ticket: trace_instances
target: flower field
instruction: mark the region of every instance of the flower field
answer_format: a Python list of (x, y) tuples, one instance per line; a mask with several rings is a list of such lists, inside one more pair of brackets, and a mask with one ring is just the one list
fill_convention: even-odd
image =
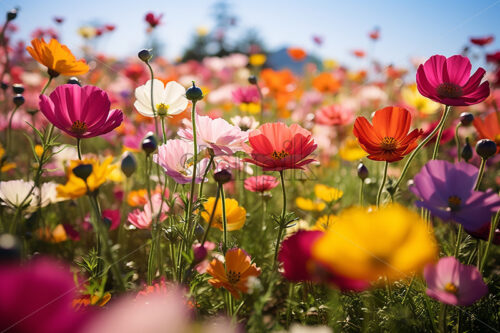
[[(0, 39), (0, 332), (146, 332), (312, 332), (498, 332), (500, 326), (499, 251), (500, 237), (500, 51), (490, 52), (494, 36), (471, 37), (462, 53), (416, 58), (410, 66), (386, 65), (361, 48), (351, 52), (352, 59), (370, 59), (362, 69), (319, 57), (305, 47), (291, 46), (274, 54), (255, 40), (234, 50), (224, 46), (224, 27), (211, 33), (200, 29), (183, 56), (173, 61), (157, 52), (157, 30), (165, 21), (157, 12), (146, 13), (143, 21), (151, 48), (137, 43), (137, 56), (117, 58), (96, 51), (98, 41), (120, 28), (111, 24), (82, 26), (79, 32), (85, 42), (82, 48), (68, 48), (60, 37), (64, 17), (53, 18), (57, 29), (38, 29), (29, 40), (16, 42), (16, 22), (23, 12), (13, 9), (7, 12)], [(378, 27), (365, 36), (373, 46), (384, 36)], [(312, 36), (318, 48), (324, 39)], [(219, 45), (218, 52), (206, 45)]]

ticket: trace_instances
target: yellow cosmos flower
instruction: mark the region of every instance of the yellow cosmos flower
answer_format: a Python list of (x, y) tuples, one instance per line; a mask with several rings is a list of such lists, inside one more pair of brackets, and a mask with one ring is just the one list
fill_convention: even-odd
[(48, 242), (54, 243), (58, 243), (66, 241), (68, 238), (67, 234), (62, 224), (58, 224), (52, 231), (49, 227), (46, 227), (42, 229), (37, 230), (37, 236), (41, 239)]
[(301, 197), (297, 197), (295, 201), (297, 207), (305, 211), (322, 211), (326, 206), (327, 205), (323, 202), (316, 202), (306, 198)]
[(338, 62), (336, 60), (332, 59), (325, 59), (323, 62), (323, 66), (325, 71), (327, 71), (332, 70), (338, 67)]
[(256, 103), (241, 103), (239, 106), (240, 111), (245, 112), (252, 114), (258, 114), (260, 111), (260, 104)]
[[(6, 172), (16, 167), (16, 164), (11, 162), (7, 162), (3, 161), (5, 162), (3, 163), (0, 162), (1, 168), (0, 167), (0, 172)], [(5, 153), (5, 150), (1, 144), (0, 145), (0, 161), (2, 161), (4, 157)]]
[(72, 171), (76, 166), (83, 164), (91, 164), (93, 167), (92, 172), (87, 179), (87, 183), (90, 190), (94, 191), (100, 187), (105, 182), (116, 167), (111, 165), (112, 157), (107, 157), (101, 164), (96, 158), (89, 158), (82, 160), (72, 160), (68, 169), (67, 168), (68, 178), (66, 185), (60, 185), (56, 188), (58, 197), (75, 199), (87, 194), (87, 188), (85, 182), (80, 178), (75, 175)]
[(33, 39), (31, 42), (32, 46), (27, 46), (26, 49), (35, 60), (49, 69), (49, 74), (53, 76), (60, 74), (68, 76), (79, 75), (85, 74), (89, 71), (89, 67), (83, 59), (77, 60), (70, 50), (66, 46), (61, 44), (55, 39), (51, 39), (49, 43), (46, 43), (43, 38), (41, 39)]
[[(238, 230), (242, 228), (246, 220), (246, 212), (245, 208), (241, 207), (235, 199), (225, 198), (226, 213), (227, 225), (227, 230), (230, 231)], [(222, 220), (222, 204), (221, 200), (218, 200), (213, 219), (212, 226), (217, 228), (223, 231)], [(215, 203), (215, 197), (210, 197), (204, 204), (203, 206), (205, 210), (201, 214), (204, 220), (208, 223)]]
[(325, 215), (319, 218), (311, 229), (311, 230), (326, 231), (337, 221), (338, 221), (338, 216), (331, 214), (329, 215)]
[(339, 150), (339, 154), (340, 156), (343, 160), (353, 162), (351, 161), (356, 161), (366, 156), (367, 156), (367, 154), (359, 145), (359, 144), (356, 139), (347, 139), (344, 144)]
[(383, 276), (391, 280), (395, 280), (406, 277), (414, 272), (418, 272), (427, 264), (435, 260), (438, 253), (436, 241), (431, 230), (418, 214), (400, 205), (391, 205), (383, 208), (367, 210), (366, 208), (358, 207), (349, 209), (340, 214), (337, 221), (330, 226), (325, 234), (313, 246), (312, 253), (315, 258), (345, 277), (370, 281), (374, 281)]
[(316, 184), (314, 187), (315, 196), (319, 199), (320, 199), (326, 202), (330, 203), (330, 202), (339, 200), (343, 195), (343, 191), (338, 189), (321, 184)]
[(252, 54), (251, 56), (250, 54), (249, 61), (250, 65), (254, 66), (255, 67), (259, 67), (263, 65), (266, 62), (267, 58), (265, 54)]
[(429, 99), (421, 95), (418, 91), (416, 83), (405, 87), (401, 90), (401, 95), (405, 103), (413, 107), (423, 114), (428, 115), (435, 114), (440, 108), (440, 104)]

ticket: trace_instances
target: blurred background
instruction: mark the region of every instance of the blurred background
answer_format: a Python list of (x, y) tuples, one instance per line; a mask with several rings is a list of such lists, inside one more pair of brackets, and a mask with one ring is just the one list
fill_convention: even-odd
[[(55, 35), (75, 52), (84, 45), (92, 48), (94, 52), (119, 57), (135, 56), (138, 50), (145, 47), (154, 47), (156, 55), (161, 55), (170, 60), (196, 58), (206, 55), (221, 55), (234, 51), (246, 53), (270, 53), (269, 64), (273, 67), (279, 67), (286, 48), (293, 46), (304, 48), (311, 57), (334, 59), (343, 64), (356, 68), (362, 67), (373, 58), (382, 59), (385, 64), (407, 65), (411, 57), (428, 57), (434, 54), (452, 55), (461, 52), (470, 45), (469, 38), (499, 35), (500, 1), (483, 0), (477, 1), (330, 1), (324, 0), (290, 1), (279, 0), (225, 1), (213, 0), (167, 1), (163, 0), (107, 1), (100, 0), (64, 1), (5, 0), (0, 2), (0, 9), (5, 12), (16, 6), (21, 10), (15, 22), (18, 30), (15, 35), (19, 40), (29, 40), (34, 37)], [(496, 40), (480, 49), (476, 56), (476, 65), (484, 64), (484, 53), (498, 50), (500, 43)], [(148, 13), (153, 14), (153, 21), (147, 22), (145, 18)]]

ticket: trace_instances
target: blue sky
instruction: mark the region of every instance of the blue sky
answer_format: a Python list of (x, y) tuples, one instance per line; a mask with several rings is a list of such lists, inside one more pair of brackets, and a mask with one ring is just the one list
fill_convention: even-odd
[[(497, 20), (500, 15), (500, 0), (453, 1), (449, 0), (401, 1), (382, 1), (272, 0), (228, 0), (233, 12), (239, 19), (239, 26), (236, 33), (247, 28), (255, 28), (271, 50), (286, 45), (298, 45), (314, 51), (324, 57), (332, 58), (357, 66), (361, 60), (352, 59), (349, 51), (358, 47), (369, 51), (374, 48), (366, 34), (377, 25), (381, 30), (381, 39), (373, 50), (377, 58), (382, 59), (385, 63), (406, 64), (410, 56), (428, 57), (434, 54), (452, 55), (459, 52), (470, 36), (496, 35), (500, 39), (500, 27)], [(53, 16), (63, 16), (66, 20), (63, 26), (62, 39), (71, 49), (76, 50), (83, 42), (77, 31), (78, 27), (92, 22), (111, 23), (117, 26), (117, 30), (104, 38), (98, 46), (99, 51), (118, 56), (134, 56), (146, 43), (144, 16), (148, 10), (164, 14), (164, 24), (156, 30), (157, 35), (165, 44), (166, 57), (173, 58), (180, 55), (198, 26), (213, 27), (212, 8), (213, 0), (170, 1), (166, 0), (137, 0), (133, 1), (83, 0), (50, 1), (26, 0), (0, 0), (0, 10), (5, 11), (15, 6), (20, 6), (21, 10), (15, 22), (19, 27), (18, 37), (27, 38), (36, 27), (54, 27)], [(315, 33), (321, 36), (326, 40), (321, 48), (314, 47), (311, 37)], [(494, 51), (500, 49), (500, 40), (495, 41), (487, 50)]]

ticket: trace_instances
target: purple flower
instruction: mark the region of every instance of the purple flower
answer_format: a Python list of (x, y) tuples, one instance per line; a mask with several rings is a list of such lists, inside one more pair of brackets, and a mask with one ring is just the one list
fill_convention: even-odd
[(476, 267), (471, 265), (463, 265), (454, 257), (446, 257), (440, 259), (437, 264), (430, 264), (425, 267), (424, 272), (424, 276), (428, 287), (426, 291), (427, 295), (443, 303), (452, 305), (467, 306), (472, 304), (487, 294), (488, 290), (487, 286), (484, 282), (480, 273)]
[(500, 207), (500, 197), (490, 189), (484, 192), (474, 190), (475, 184), (478, 174), (478, 168), (464, 162), (454, 164), (446, 161), (438, 160), (434, 160), (428, 162), (414, 178), (414, 185), (409, 189), (422, 200), (416, 202), (417, 207), (422, 207), (428, 209), (435, 216), (440, 218), (445, 221), (452, 220), (463, 225), (465, 229), (472, 230), (477, 230), (490, 221), (492, 216)]

